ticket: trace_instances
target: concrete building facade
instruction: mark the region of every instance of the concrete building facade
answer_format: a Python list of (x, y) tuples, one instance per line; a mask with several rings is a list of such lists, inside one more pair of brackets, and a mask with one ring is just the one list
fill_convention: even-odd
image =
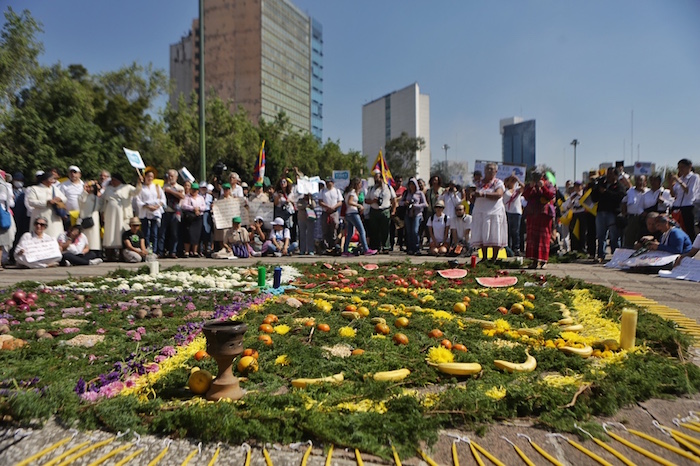
[[(310, 132), (320, 140), (322, 133), (323, 73), (322, 26), (286, 0), (206, 0), (204, 5), (205, 85), (208, 92), (213, 90), (222, 100), (230, 102), (232, 112), (242, 105), (255, 124), (259, 118), (272, 119), (283, 110), (294, 130)], [(192, 90), (198, 91), (200, 83), (198, 70), (199, 62), (198, 20), (194, 19), (190, 33), (170, 47), (170, 74), (176, 89), (170, 97), (171, 104), (175, 106), (182, 93), (188, 101)]]
[(430, 176), (431, 161), (430, 140), (430, 104), (429, 95), (420, 93), (418, 82), (401, 89), (393, 92), (364, 105), (362, 109), (362, 146), (363, 154), (367, 157), (370, 170), (380, 149), (384, 152), (385, 142), (400, 136), (403, 131), (410, 137), (422, 137), (425, 141), (425, 148), (415, 154), (417, 165), (417, 176), (427, 181)]
[(534, 119), (525, 121), (519, 116), (500, 120), (500, 132), (502, 136), (502, 159), (504, 163), (515, 164), (524, 164), (531, 167), (536, 165), (536, 123)]

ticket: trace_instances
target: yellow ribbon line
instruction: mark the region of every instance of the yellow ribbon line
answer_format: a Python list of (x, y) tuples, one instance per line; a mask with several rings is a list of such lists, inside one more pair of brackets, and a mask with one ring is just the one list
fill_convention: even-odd
[(681, 423), (680, 425), (690, 430), (692, 430), (696, 432), (700, 432), (700, 427), (687, 423)]
[[(391, 447), (393, 456), (395, 463), (396, 466), (402, 466), (398, 453), (392, 443)], [(330, 466), (330, 465), (327, 461), (326, 466)], [(330, 458), (330, 453), (329, 456)]]
[(453, 461), (454, 466), (459, 466), (459, 462), (457, 450), (456, 445), (456, 441), (453, 441), (451, 451), (452, 451), (452, 455)]
[(145, 449), (141, 448), (130, 455), (126, 457), (114, 465), (117, 466), (123, 466), (134, 458), (141, 454)]
[(302, 459), (301, 466), (306, 466), (307, 462), (312, 450), (312, 445), (310, 444), (304, 454)]
[(50, 452), (56, 449), (69, 441), (74, 437), (70, 436), (63, 439), (46, 448), (26, 459), (16, 464), (15, 466), (25, 466), (29, 464), (35, 460), (40, 458)]
[(493, 463), (497, 466), (507, 466), (499, 460), (494, 456), (484, 449), (484, 448), (472, 441), (469, 443), (473, 444), (476, 449)]
[[(220, 453), (220, 447), (217, 447), (217, 448), (212, 458), (208, 464), (208, 466), (213, 466), (215, 463)], [(265, 450), (264, 451), (265, 453)]]
[(419, 449), (418, 448), (418, 452), (425, 462), (430, 466), (439, 466), (436, 462), (429, 457), (426, 453)]
[(625, 439), (618, 435), (608, 431), (608, 435), (619, 442), (637, 452), (651, 459), (656, 462), (665, 466), (676, 466), (675, 464), (635, 444)]
[(89, 464), (89, 466), (98, 466), (109, 459), (121, 452), (130, 448), (131, 448), (132, 444), (128, 443), (124, 445), (111, 451), (100, 458), (96, 460)]
[(541, 447), (534, 442), (530, 441), (531, 446), (542, 456), (555, 466), (563, 466), (563, 464), (558, 461), (558, 460), (548, 453)]
[(689, 459), (696, 463), (700, 463), (700, 458), (682, 449), (668, 443), (662, 441), (654, 437), (639, 431), (632, 429), (628, 429), (629, 432), (640, 437), (657, 445), (663, 448)]
[(273, 466), (273, 464), (268, 451), (265, 446), (264, 448), (263, 446), (263, 453), (265, 460), (267, 466)]
[(187, 466), (191, 459), (197, 454), (198, 450), (199, 449), (194, 449), (185, 459), (181, 465), (182, 466)]
[(99, 442), (76, 453), (69, 457), (63, 462), (58, 465), (60, 466), (66, 466), (74, 462), (75, 460), (80, 458), (93, 451), (114, 441), (116, 437), (112, 437), (112, 438)]
[(514, 447), (515, 451), (527, 466), (535, 466), (535, 465), (526, 455), (519, 447), (510, 441), (505, 437), (501, 437), (503, 438)]
[(360, 466), (364, 466), (363, 460), (362, 460), (360, 452), (357, 448), (354, 449), (357, 465)]
[(602, 441), (594, 437), (591, 437), (594, 442), (607, 451), (616, 457), (621, 461), (627, 466), (635, 466), (637, 465), (627, 458), (620, 452), (616, 450)]
[(671, 435), (674, 440), (695, 454), (699, 456), (700, 456), (700, 450), (689, 441), (683, 438), (676, 433), (671, 431)]
[(44, 464), (43, 466), (52, 466), (58, 463), (65, 458), (84, 447), (90, 444), (89, 440), (78, 445), (73, 447), (65, 452), (54, 459)]
[(477, 462), (478, 466), (485, 466), (485, 465), (483, 461), (477, 451), (473, 443), (469, 442), (470, 449), (472, 454)]
[(666, 429), (667, 429), (673, 434), (683, 439), (696, 445), (700, 446), (700, 440), (695, 438), (675, 429), (665, 428)]
[(156, 466), (162, 459), (166, 454), (168, 452), (169, 446), (166, 446), (152, 461), (148, 463), (148, 466)]
[(591, 451), (587, 449), (573, 440), (567, 439), (567, 442), (575, 448), (583, 453), (595, 461), (604, 466), (613, 466), (612, 464), (602, 458)]

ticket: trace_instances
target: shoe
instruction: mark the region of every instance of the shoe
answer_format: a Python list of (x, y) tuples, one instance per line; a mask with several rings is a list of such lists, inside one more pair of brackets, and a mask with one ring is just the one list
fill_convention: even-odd
[(307, 255), (311, 256), (315, 256), (315, 252), (308, 252)]
[(99, 258), (96, 258), (89, 260), (89, 265), (97, 265), (102, 263), (103, 261), (103, 260)]
[(416, 252), (412, 253), (412, 255), (417, 256), (421, 256), (424, 254), (420, 251), (414, 251)]
[(342, 257), (353, 257), (353, 254), (349, 252), (343, 252), (342, 255)]
[(541, 263), (541, 264), (540, 268), (544, 270), (545, 269), (547, 268), (547, 264), (548, 263), (545, 262)]
[(377, 250), (373, 249), (369, 249), (364, 252), (364, 255), (375, 255), (379, 252)]
[(262, 253), (258, 251), (255, 251), (250, 254), (254, 257), (259, 257), (263, 254)]
[(274, 252), (274, 257), (282, 257), (282, 253), (280, 252)]
[(67, 267), (69, 267), (73, 265), (72, 263), (66, 260), (63, 265)]
[(380, 253), (384, 255), (388, 255), (390, 252), (390, 250), (388, 249), (382, 249)]

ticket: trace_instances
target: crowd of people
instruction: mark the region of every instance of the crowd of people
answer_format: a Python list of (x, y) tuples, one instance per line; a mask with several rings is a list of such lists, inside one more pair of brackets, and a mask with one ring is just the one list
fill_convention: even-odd
[[(700, 179), (689, 160), (681, 159), (676, 173), (666, 176), (628, 176), (621, 166), (590, 172), (588, 181), (569, 181), (559, 190), (551, 173), (536, 170), (526, 181), (513, 176), (499, 180), (497, 164), (491, 163), (473, 174), (473, 186), (462, 186), (433, 175), (428, 182), (412, 177), (404, 184), (402, 178), (386, 180), (380, 170), (373, 170), (373, 180), (352, 179), (342, 191), (332, 178), (323, 179), (313, 193), (299, 192), (297, 181), (304, 175), (297, 169), (285, 171), (277, 183), (252, 182), (252, 189), (236, 172), (211, 177), (210, 181), (179, 183), (179, 171), (168, 169), (161, 184), (156, 169), (148, 167), (129, 184), (123, 176), (102, 171), (97, 179), (84, 182), (80, 168), (72, 164), (64, 181), (59, 181), (58, 169), (35, 172), (35, 184), (25, 187), (25, 175), (0, 173), (0, 246), (3, 250), (3, 264), (12, 263), (28, 268), (92, 265), (107, 261), (140, 262), (152, 258), (210, 257), (220, 259), (292, 255), (370, 255), (401, 251), (411, 255), (462, 256), (480, 253), (485, 260), (495, 260), (500, 256), (525, 256), (531, 268), (545, 268), (551, 254), (575, 253), (599, 262), (619, 247), (658, 250), (693, 256), (700, 248), (696, 231), (700, 193)], [(254, 201), (269, 204), (269, 217), (249, 216), (251, 224), (245, 225), (241, 216), (234, 216), (224, 228), (217, 228), (212, 209), (216, 202), (240, 197), (245, 208)]]

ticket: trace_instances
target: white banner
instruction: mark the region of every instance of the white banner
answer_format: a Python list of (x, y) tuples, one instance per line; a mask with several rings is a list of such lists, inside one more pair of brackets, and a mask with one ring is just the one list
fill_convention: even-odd
[(334, 180), (335, 187), (339, 189), (343, 192), (350, 182), (350, 170), (334, 170), (332, 176)]
[(30, 242), (25, 243), (24, 248), (24, 257), (28, 263), (34, 263), (54, 259), (58, 260), (61, 259), (62, 255), (57, 241), (45, 241), (32, 239)]
[(488, 163), (494, 163), (498, 165), (498, 171), (496, 175), (496, 178), (503, 180), (512, 175), (516, 176), (520, 182), (524, 184), (525, 180), (527, 165), (511, 164), (505, 164), (502, 162), (493, 162), (476, 160), (474, 167), (474, 171), (479, 170), (483, 175), (485, 165)]
[(634, 176), (644, 175), (648, 177), (653, 173), (653, 163), (649, 162), (635, 162), (634, 167)]
[(254, 200), (248, 201), (244, 198), (229, 198), (216, 200), (212, 205), (211, 211), (215, 229), (229, 229), (232, 225), (232, 219), (235, 217), (241, 217), (241, 224), (245, 226), (250, 225), (257, 216), (262, 217), (266, 227), (271, 227), (274, 211), (274, 204), (266, 200)]
[(137, 151), (128, 149), (123, 147), (123, 149), (130, 164), (134, 167), (138, 169), (145, 169), (145, 165), (139, 152)]

